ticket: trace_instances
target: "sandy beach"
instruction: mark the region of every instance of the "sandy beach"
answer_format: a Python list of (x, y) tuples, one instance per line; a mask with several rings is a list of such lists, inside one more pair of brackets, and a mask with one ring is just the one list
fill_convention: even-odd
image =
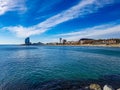
[(102, 47), (120, 47), (120, 44), (113, 44), (109, 45), (101, 44), (97, 45), (87, 44), (84, 44), (80, 45), (47, 45), (50, 46), (89, 46)]

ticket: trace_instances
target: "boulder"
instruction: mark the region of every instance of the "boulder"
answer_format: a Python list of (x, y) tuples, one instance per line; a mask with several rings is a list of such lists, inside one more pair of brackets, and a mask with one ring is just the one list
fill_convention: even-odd
[(116, 89), (119, 90), (120, 90), (120, 88)]
[(105, 85), (103, 88), (103, 90), (116, 90), (112, 88), (113, 87), (109, 85)]
[(91, 89), (89, 90), (102, 90), (100, 86), (101, 85), (95, 84), (90, 84), (89, 88)]

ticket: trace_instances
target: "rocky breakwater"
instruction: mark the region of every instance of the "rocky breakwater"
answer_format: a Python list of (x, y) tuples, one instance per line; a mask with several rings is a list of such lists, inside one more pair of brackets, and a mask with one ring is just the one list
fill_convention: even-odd
[(60, 84), (62, 85), (53, 85), (55, 86), (46, 85), (46, 86), (36, 90), (120, 90), (120, 88), (116, 89), (111, 86), (112, 85), (107, 85), (101, 86), (98, 84), (92, 84), (84, 86), (74, 85), (63, 84), (65, 85)]
[[(98, 84), (90, 84), (89, 88), (87, 90), (120, 90), (120, 88), (116, 89), (115, 89), (111, 86), (109, 85), (105, 85), (102, 87)], [(84, 88), (84, 90), (85, 90), (85, 89)]]

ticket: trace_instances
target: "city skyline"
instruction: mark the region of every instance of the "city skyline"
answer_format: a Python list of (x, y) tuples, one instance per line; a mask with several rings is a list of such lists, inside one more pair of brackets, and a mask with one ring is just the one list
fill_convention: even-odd
[(34, 42), (45, 42), (43, 43), (50, 42), (56, 42), (60, 39), (58, 38), (63, 38), (69, 40), (69, 41), (74, 40), (78, 40), (81, 38), (92, 38), (96, 39), (101, 38), (120, 38), (120, 10), (119, 12), (120, 6), (120, 1), (118, 0), (100, 0), (102, 1), (96, 0), (46, 0), (36, 0), (32, 1), (26, 0), (9, 0), (3, 1), (5, 0), (0, 0), (0, 44), (19, 44), (24, 43), (24, 39), (27, 37), (31, 37), (31, 41)]

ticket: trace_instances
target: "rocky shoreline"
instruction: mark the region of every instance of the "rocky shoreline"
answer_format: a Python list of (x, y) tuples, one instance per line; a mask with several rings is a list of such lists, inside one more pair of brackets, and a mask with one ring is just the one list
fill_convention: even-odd
[(81, 80), (81, 81), (72, 80), (68, 81), (70, 80), (63, 81), (65, 80), (54, 80), (56, 81), (51, 81), (43, 83), (38, 89), (34, 89), (37, 90), (120, 90), (120, 82), (118, 81), (115, 82), (114, 80), (113, 83), (109, 82), (107, 82), (100, 80), (101, 81), (95, 80), (91, 80), (87, 81), (89, 80), (83, 80), (85, 81)]
[(79, 83), (81, 82), (67, 82), (69, 81), (65, 82), (61, 82), (57, 81), (58, 82), (51, 82), (41, 85), (37, 86), (39, 85), (33, 85), (29, 86), (25, 87), (27, 86), (22, 87), (18, 86), (20, 87), (14, 86), (16, 87), (9, 87), (0, 89), (1, 90), (120, 90), (120, 86), (117, 88), (115, 88), (111, 85), (105, 84), (107, 85), (102, 85), (95, 83), (87, 84), (86, 86), (83, 82)]
[(28, 82), (25, 83), (21, 82), (23, 83), (17, 82), (19, 83), (13, 83), (12, 85), (8, 85), (7, 87), (1, 89), (4, 90), (120, 90), (120, 79), (116, 77), (112, 78), (114, 77), (112, 77), (109, 79), (105, 77), (106, 79), (107, 80), (103, 79), (95, 80), (91, 79), (87, 80), (65, 80), (59, 79), (61, 80), (55, 80), (47, 81), (40, 83), (30, 82), (32, 83)]

